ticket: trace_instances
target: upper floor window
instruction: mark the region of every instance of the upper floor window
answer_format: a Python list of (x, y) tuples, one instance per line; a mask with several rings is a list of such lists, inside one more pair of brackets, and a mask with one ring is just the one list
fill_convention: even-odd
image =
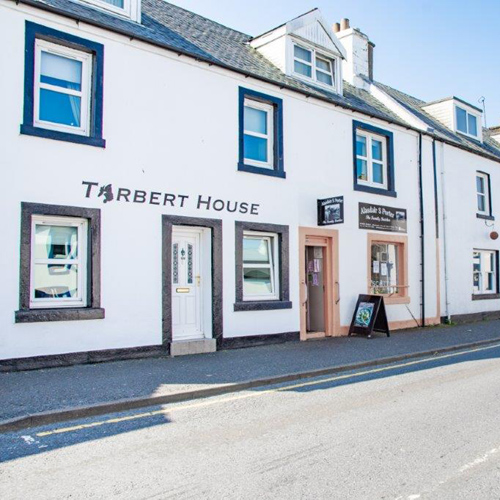
[(24, 134), (104, 147), (106, 143), (102, 138), (103, 81), (103, 45), (29, 22), (26, 22), (24, 120), (20, 132)]
[(471, 114), (464, 109), (458, 106), (455, 107), (456, 113), (456, 127), (458, 131), (463, 133), (478, 138), (478, 127), (477, 118), (475, 115)]
[(285, 178), (283, 159), (283, 105), (281, 99), (240, 87), (239, 98), (239, 157), (238, 170)]
[(130, 18), (135, 21), (140, 21), (140, 0), (80, 0), (86, 3), (88, 3), (105, 10)]
[(357, 190), (392, 196), (396, 196), (394, 189), (394, 182), (392, 133), (360, 122), (354, 122), (354, 189)]
[(325, 85), (331, 86), (335, 86), (335, 60), (319, 53), (315, 49), (305, 48), (294, 43), (293, 48), (293, 72), (305, 78), (311, 79)]
[(477, 172), (476, 175), (477, 206), (477, 211), (478, 215), (487, 216), (491, 216), (490, 186), (490, 178), (488, 174), (481, 172)]

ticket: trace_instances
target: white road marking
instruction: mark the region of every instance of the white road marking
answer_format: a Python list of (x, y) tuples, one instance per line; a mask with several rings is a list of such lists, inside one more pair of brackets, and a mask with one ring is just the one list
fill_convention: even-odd
[(31, 445), (37, 443), (37, 441), (32, 437), (28, 435), (24, 435), (20, 437), (25, 441), (26, 444)]
[(481, 457), (476, 458), (475, 460), (467, 464), (466, 464), (460, 468), (460, 473), (463, 473), (470, 469), (475, 467), (487, 461), (491, 458), (491, 456), (499, 452), (500, 450), (499, 448), (495, 448), (486, 453)]

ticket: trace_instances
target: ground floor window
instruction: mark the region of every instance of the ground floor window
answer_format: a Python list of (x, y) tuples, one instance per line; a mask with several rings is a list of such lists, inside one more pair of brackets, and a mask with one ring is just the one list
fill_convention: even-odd
[(498, 259), (496, 251), (480, 250), (473, 250), (473, 294), (493, 294), (498, 293)]
[(236, 240), (235, 245), (236, 299), (234, 306), (234, 311), (243, 311), (281, 309), (291, 308), (292, 304), (289, 300), (289, 227), (283, 225), (237, 221), (235, 225)]
[(369, 269), (368, 288), (368, 294), (383, 295), (388, 303), (409, 302), (407, 278), (407, 236), (381, 236), (373, 234), (369, 234), (368, 241), (368, 253), (369, 257), (368, 262)]
[(100, 210), (96, 209), (27, 203), (21, 204), (20, 308), (16, 313), (16, 322), (62, 321), (86, 319), (104, 319), (104, 311), (100, 306)]

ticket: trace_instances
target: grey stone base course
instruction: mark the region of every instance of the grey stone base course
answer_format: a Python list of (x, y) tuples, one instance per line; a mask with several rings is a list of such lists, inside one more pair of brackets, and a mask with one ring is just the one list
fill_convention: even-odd
[(300, 332), (285, 332), (287, 333), (263, 335), (227, 338), (223, 338), (221, 344), (221, 349), (235, 349), (251, 347), (262, 345), (277, 344), (292, 341), (300, 341)]
[[(496, 320), (500, 319), (500, 311), (490, 311), (488, 312), (484, 312), (468, 314), (456, 315), (451, 315), (451, 322), (458, 324), (462, 324), (480, 322), (490, 320)], [(441, 320), (442, 323), (446, 323), (446, 317), (442, 317)]]
[(169, 354), (169, 350), (168, 346), (144, 346), (144, 347), (113, 349), (52, 355), (10, 359), (6, 360), (0, 360), (0, 372), (8, 372), (61, 367), (85, 364), (99, 363), (112, 361), (164, 356)]
[(220, 385), (213, 387), (158, 396), (152, 396), (144, 398), (134, 398), (107, 403), (40, 413), (4, 421), (0, 421), (0, 433), (12, 432), (23, 429), (113, 413), (128, 411), (135, 409), (198, 399), (233, 393), (254, 388), (311, 378), (335, 374), (370, 367), (390, 364), (411, 359), (428, 357), (436, 355), (500, 342), (500, 338), (495, 338), (475, 342), (415, 353), (405, 354), (345, 365), (307, 371), (300, 373), (294, 373), (230, 384)]

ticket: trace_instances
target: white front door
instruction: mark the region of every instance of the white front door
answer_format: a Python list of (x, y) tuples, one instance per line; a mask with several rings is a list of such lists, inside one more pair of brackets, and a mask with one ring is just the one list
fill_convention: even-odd
[(201, 267), (201, 231), (194, 229), (174, 229), (172, 240), (172, 311), (173, 341), (182, 341), (200, 339), (204, 339), (204, 333), (202, 325), (202, 311), (203, 303)]

